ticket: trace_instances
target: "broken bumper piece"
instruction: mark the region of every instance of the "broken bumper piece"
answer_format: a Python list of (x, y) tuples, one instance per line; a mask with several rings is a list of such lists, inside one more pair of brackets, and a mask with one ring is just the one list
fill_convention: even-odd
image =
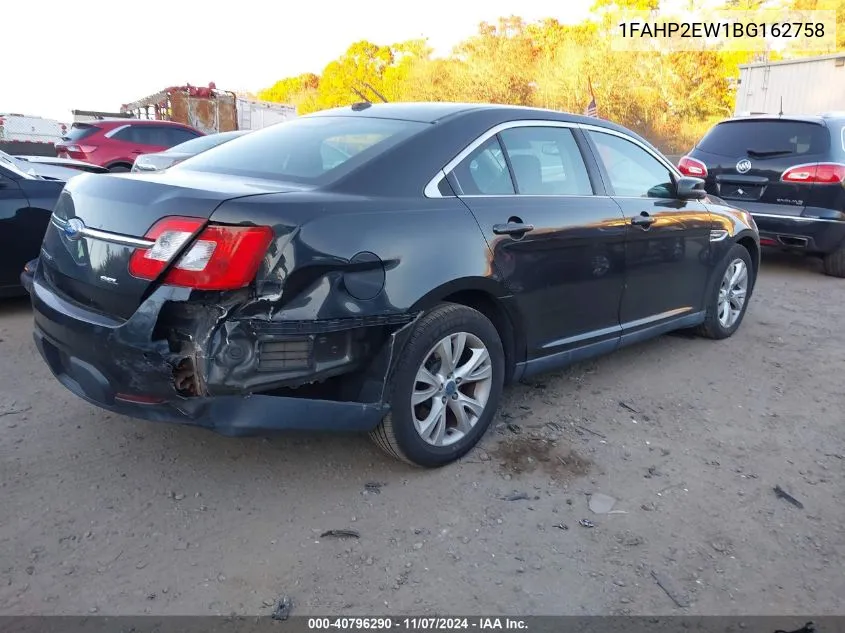
[[(34, 339), (40, 353), (56, 378), (74, 394), (103, 409), (140, 419), (200, 426), (228, 436), (245, 436), (285, 430), (305, 430), (366, 432), (376, 427), (388, 410), (380, 397), (380, 389), (367, 389), (369, 400), (311, 398), (263, 393), (209, 395), (206, 374), (199, 381), (206, 388), (198, 395), (186, 396), (178, 392), (174, 382), (174, 372), (185, 354), (174, 352), (167, 340), (156, 340), (158, 321), (164, 305), (185, 299), (178, 289), (163, 288), (153, 294), (128, 321), (116, 321), (92, 312), (55, 294), (36, 274), (31, 291), (35, 324)], [(278, 371), (281, 358), (274, 353), (274, 371)], [(275, 373), (264, 366), (258, 370), (257, 375)], [(201, 360), (201, 365), (212, 366), (211, 358)], [(376, 376), (369, 384), (382, 381), (384, 376)], [(386, 347), (393, 349), (395, 335)]]

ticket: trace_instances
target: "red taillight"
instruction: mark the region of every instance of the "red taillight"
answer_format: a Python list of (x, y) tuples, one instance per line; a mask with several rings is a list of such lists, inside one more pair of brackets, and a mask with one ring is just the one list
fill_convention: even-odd
[(164, 278), (164, 283), (202, 290), (231, 290), (241, 288), (249, 284), (254, 278), (273, 236), (272, 228), (266, 226), (254, 227), (241, 227), (209, 225), (196, 236), (205, 224), (204, 220), (193, 218), (169, 217), (161, 220), (146, 234), (147, 239), (154, 240), (152, 248), (136, 250), (129, 262), (129, 271), (135, 277), (152, 280), (159, 277), (174, 258), (191, 242), (190, 247), (182, 253)]
[(702, 162), (686, 155), (685, 157), (681, 158), (678, 164), (679, 171), (686, 176), (701, 178), (707, 178), (708, 172), (706, 165)]
[(779, 243), (774, 239), (761, 237), (760, 240), (760, 244), (766, 246), (775, 246)]
[(845, 164), (833, 163), (811, 163), (794, 166), (785, 171), (781, 176), (781, 180), (785, 182), (798, 183), (831, 184), (842, 183), (845, 179)]
[(84, 154), (89, 154), (95, 151), (97, 148), (96, 146), (84, 145), (78, 145), (72, 144), (65, 147), (63, 146), (62, 148), (69, 153)]

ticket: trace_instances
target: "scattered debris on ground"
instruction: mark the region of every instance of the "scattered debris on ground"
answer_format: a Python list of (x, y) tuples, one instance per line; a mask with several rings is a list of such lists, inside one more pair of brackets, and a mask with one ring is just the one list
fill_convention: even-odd
[(287, 620), (290, 614), (292, 607), (292, 602), (288, 596), (282, 596), (278, 601), (272, 614), (272, 619), (282, 621)]
[(657, 584), (676, 605), (681, 608), (685, 608), (689, 607), (689, 601), (677, 588), (671, 579), (665, 574), (652, 569), (651, 574)]
[(778, 484), (773, 490), (777, 497), (782, 499), (788, 502), (799, 509), (803, 509), (804, 505), (794, 497), (781, 488)]
[(565, 451), (554, 441), (526, 434), (516, 437), (512, 437), (504, 440), (491, 452), (506, 473), (521, 474), (531, 473), (540, 470), (554, 478), (563, 482), (587, 474), (592, 463), (571, 450)]
[(597, 514), (607, 514), (612, 510), (617, 500), (611, 496), (600, 493), (595, 493), (590, 496), (588, 504), (591, 511)]
[(323, 532), (320, 536), (322, 538), (330, 537), (341, 538), (360, 538), (359, 532), (349, 529), (336, 529)]

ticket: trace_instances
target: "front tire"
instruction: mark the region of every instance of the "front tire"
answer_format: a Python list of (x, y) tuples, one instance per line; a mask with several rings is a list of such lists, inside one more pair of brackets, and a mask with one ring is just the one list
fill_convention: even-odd
[(713, 277), (715, 282), (709, 292), (704, 323), (698, 328), (697, 333), (705, 337), (718, 340), (730, 337), (739, 327), (744, 317), (755, 282), (755, 273), (749, 252), (741, 245), (735, 244), (722, 261), (718, 274)]
[(823, 263), (824, 271), (827, 275), (845, 279), (845, 245), (832, 252), (823, 257)]
[(389, 455), (413, 465), (431, 468), (443, 466), (457, 460), (474, 447), (489, 426), (498, 408), (504, 383), (505, 358), (501, 341), (495, 326), (481, 313), (471, 308), (456, 304), (441, 304), (420, 319), (397, 361), (391, 382), (390, 401), (391, 411), (370, 435), (374, 442)]

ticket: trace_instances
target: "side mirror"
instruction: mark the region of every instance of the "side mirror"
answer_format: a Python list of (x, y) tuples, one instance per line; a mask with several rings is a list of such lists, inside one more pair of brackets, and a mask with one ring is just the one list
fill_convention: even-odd
[(688, 200), (697, 200), (706, 197), (707, 193), (705, 190), (705, 181), (699, 178), (689, 177), (684, 176), (678, 179), (676, 183), (676, 194), (679, 199)]

